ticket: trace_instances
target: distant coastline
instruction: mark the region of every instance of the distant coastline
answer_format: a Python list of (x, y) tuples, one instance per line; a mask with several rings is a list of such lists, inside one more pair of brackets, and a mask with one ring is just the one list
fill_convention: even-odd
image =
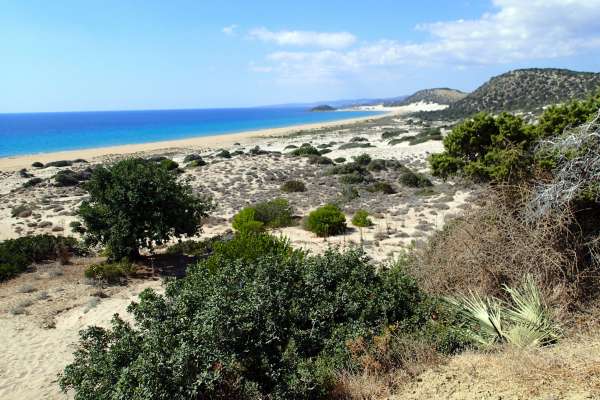
[[(134, 154), (134, 153), (187, 147), (192, 148), (205, 149), (230, 146), (238, 142), (247, 144), (253, 142), (251, 138), (288, 135), (301, 130), (307, 130), (346, 125), (377, 118), (381, 118), (404, 112), (401, 108), (380, 108), (373, 110), (353, 109), (324, 114), (334, 116), (334, 119), (312, 123), (298, 124), (262, 129), (247, 130), (239, 132), (219, 133), (188, 137), (174, 140), (163, 140), (140, 143), (124, 144), (112, 146), (101, 146), (86, 148), (12, 155), (8, 156), (0, 156), (0, 170), (13, 170), (30, 167), (32, 163), (36, 161), (47, 162), (68, 159), (82, 158), (89, 159), (96, 157), (111, 155)], [(347, 113), (348, 117), (339, 117), (341, 113)], [(320, 116), (324, 113), (312, 113)]]

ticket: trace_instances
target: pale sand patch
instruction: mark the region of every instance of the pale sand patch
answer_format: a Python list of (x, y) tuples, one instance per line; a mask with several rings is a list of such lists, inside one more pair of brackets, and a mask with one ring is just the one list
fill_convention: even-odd
[(126, 320), (131, 320), (130, 315), (126, 313), (126, 308), (145, 287), (161, 290), (160, 281), (138, 281), (111, 298), (102, 299), (96, 306), (85, 313), (86, 305), (76, 307), (56, 317), (56, 327), (52, 329), (45, 329), (36, 324), (30, 316), (24, 315), (18, 316), (2, 315), (0, 319), (0, 353), (0, 398), (4, 400), (43, 399), (60, 399), (71, 398), (61, 393), (56, 382), (56, 377), (73, 358), (72, 354), (79, 337), (78, 332), (88, 326), (97, 326), (108, 327), (113, 314), (118, 313)]

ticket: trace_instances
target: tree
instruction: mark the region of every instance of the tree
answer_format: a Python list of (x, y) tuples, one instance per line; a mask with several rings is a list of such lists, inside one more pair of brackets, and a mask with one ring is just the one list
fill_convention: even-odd
[(83, 220), (87, 244), (103, 244), (110, 250), (110, 259), (115, 260), (139, 257), (139, 248), (152, 248), (154, 244), (161, 244), (171, 238), (197, 234), (200, 230), (201, 218), (206, 216), (212, 205), (209, 199), (195, 197), (191, 192), (191, 188), (178, 182), (175, 175), (159, 164), (141, 159), (126, 159), (110, 167), (99, 167), (94, 170), (91, 179), (84, 185), (90, 196), (89, 200), (83, 202), (78, 212)]

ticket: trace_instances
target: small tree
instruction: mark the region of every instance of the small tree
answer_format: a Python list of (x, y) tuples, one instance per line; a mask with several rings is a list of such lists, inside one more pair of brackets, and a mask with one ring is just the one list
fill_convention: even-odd
[(111, 259), (132, 258), (139, 257), (139, 248), (152, 248), (154, 244), (160, 244), (174, 237), (197, 234), (200, 230), (200, 221), (212, 207), (212, 203), (206, 198), (198, 198), (192, 195), (190, 187), (179, 183), (174, 174), (161, 165), (141, 159), (126, 159), (110, 167), (100, 167), (95, 169), (90, 180), (85, 186), (90, 196), (89, 200), (82, 202), (79, 213), (83, 220), (87, 244), (102, 244), (108, 247)]

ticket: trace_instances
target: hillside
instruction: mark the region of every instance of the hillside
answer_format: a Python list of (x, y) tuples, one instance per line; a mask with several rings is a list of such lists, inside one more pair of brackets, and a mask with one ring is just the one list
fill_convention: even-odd
[(388, 102), (384, 104), (387, 106), (402, 106), (414, 103), (422, 102), (446, 105), (450, 105), (466, 97), (468, 94), (458, 90), (447, 88), (433, 88), (418, 91), (407, 98), (399, 101)]
[(492, 78), (467, 96), (451, 105), (448, 109), (419, 115), (428, 118), (454, 119), (461, 118), (483, 111), (491, 112), (512, 111), (534, 111), (546, 105), (560, 103), (570, 99), (583, 98), (591, 94), (600, 87), (600, 73), (584, 72), (579, 72), (563, 69), (545, 69), (532, 68), (511, 71)]

